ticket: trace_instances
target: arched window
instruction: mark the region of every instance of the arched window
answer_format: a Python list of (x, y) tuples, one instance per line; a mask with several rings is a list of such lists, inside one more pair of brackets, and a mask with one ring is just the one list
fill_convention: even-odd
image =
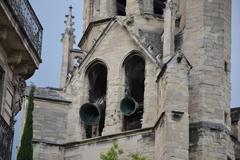
[(90, 138), (103, 135), (102, 134), (102, 132), (104, 127), (105, 119), (106, 99), (107, 79), (107, 68), (104, 64), (100, 62), (97, 62), (92, 65), (89, 68), (87, 72), (87, 76), (89, 84), (89, 88), (88, 92), (89, 96), (89, 103), (83, 104), (80, 110), (80, 116), (83, 121), (85, 125), (86, 138)]
[(154, 14), (163, 15), (165, 7), (166, 0), (154, 0), (153, 5), (153, 10)]
[[(143, 103), (144, 105), (144, 91), (145, 71), (145, 62), (143, 58), (136, 54), (133, 55), (131, 55), (125, 60), (124, 64), (125, 76), (125, 98), (121, 102), (121, 106), (119, 107), (131, 107), (129, 108), (124, 108), (126, 109), (121, 108), (122, 112), (124, 112), (123, 110), (133, 109), (132, 115), (128, 115), (124, 114), (123, 123), (123, 129), (124, 131), (141, 128), (142, 126), (142, 121), (144, 109)], [(136, 109), (132, 108), (131, 104), (135, 105)]]
[(116, 0), (116, 4), (117, 8), (116, 6), (117, 12), (116, 10), (117, 15), (121, 16), (125, 16), (126, 14), (126, 0)]

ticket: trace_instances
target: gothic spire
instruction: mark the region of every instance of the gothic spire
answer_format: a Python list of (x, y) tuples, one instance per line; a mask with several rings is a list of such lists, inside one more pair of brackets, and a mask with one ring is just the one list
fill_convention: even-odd
[(73, 48), (73, 46), (75, 42), (75, 37), (74, 33), (75, 29), (73, 27), (74, 23), (73, 21), (74, 17), (72, 14), (72, 6), (69, 6), (68, 14), (66, 16), (67, 19), (63, 22), (66, 24), (66, 28), (64, 33), (62, 34), (62, 38), (61, 40), (63, 45), (62, 60), (61, 72), (60, 81), (60, 87), (63, 88), (64, 88), (66, 81), (66, 79), (71, 67), (71, 58), (70, 53)]
[(74, 21), (73, 23), (74, 16), (72, 14), (72, 7), (70, 4), (69, 8), (68, 13), (66, 16), (67, 20), (65, 22), (67, 30), (68, 29), (73, 29)]

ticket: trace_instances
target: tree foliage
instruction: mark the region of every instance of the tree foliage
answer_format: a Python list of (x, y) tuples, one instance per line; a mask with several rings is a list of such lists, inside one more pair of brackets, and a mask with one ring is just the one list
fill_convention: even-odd
[[(121, 160), (120, 155), (123, 154), (123, 150), (119, 148), (118, 144), (114, 142), (112, 146), (106, 154), (103, 154), (103, 152), (100, 156), (100, 159), (103, 160)], [(148, 160), (147, 158), (143, 156), (138, 153), (132, 153), (130, 154), (131, 160)]]
[(33, 160), (33, 152), (32, 139), (33, 133), (32, 122), (33, 124), (32, 114), (34, 107), (34, 96), (35, 86), (33, 85), (32, 84), (31, 89), (29, 94), (28, 101), (27, 114), (26, 121), (24, 129), (23, 134), (21, 141), (21, 146), (20, 148), (17, 156), (17, 160)]
[(120, 155), (124, 152), (118, 147), (117, 143), (114, 142), (112, 146), (106, 154), (103, 154), (103, 152), (100, 156), (101, 160), (119, 160), (119, 155)]
[(143, 156), (138, 153), (133, 153), (135, 154), (131, 154), (131, 156), (132, 160), (147, 160), (147, 158)]

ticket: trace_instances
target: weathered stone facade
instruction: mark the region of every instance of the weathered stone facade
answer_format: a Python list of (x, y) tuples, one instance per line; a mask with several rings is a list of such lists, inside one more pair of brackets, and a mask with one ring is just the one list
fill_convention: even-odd
[(0, 3), (0, 160), (11, 160), (12, 145), (13, 141), (15, 117), (17, 113), (21, 110), (23, 99), (23, 95), (26, 85), (25, 80), (31, 77), (41, 62), (41, 56), (42, 34), (43, 29), (30, 4), (28, 0), (19, 1), (13, 0), (1, 0)]
[[(34, 134), (33, 139), (35, 160), (80, 160), (98, 160), (101, 152), (106, 152), (115, 140), (124, 151), (123, 158), (129, 159), (130, 153), (138, 152), (153, 160), (201, 160), (205, 159), (214, 160), (239, 160), (239, 141), (240, 125), (239, 110), (233, 110), (234, 121), (231, 121), (230, 102), (231, 13), (231, 0), (126, 0), (117, 0), (111, 1), (101, 0), (85, 0), (84, 11), (84, 34), (79, 43), (80, 50), (75, 50), (71, 48), (74, 41), (72, 23), (71, 7), (67, 21), (67, 29), (63, 36), (64, 57), (61, 78), (65, 81), (63, 89), (40, 88), (36, 94), (34, 116)], [(135, 107), (134, 114), (130, 116), (126, 115), (128, 110), (132, 109), (130, 102), (134, 102)], [(90, 123), (94, 121), (95, 119), (99, 123)], [(68, 75), (65, 74), (68, 67)]]

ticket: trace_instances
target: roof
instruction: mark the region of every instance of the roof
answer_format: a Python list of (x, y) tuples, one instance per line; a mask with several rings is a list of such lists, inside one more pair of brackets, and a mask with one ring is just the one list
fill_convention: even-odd
[[(72, 102), (64, 98), (62, 94), (63, 92), (63, 90), (59, 88), (45, 87), (47, 88), (39, 87), (35, 89), (34, 96), (35, 98), (40, 99), (54, 101), (61, 102), (70, 103)], [(25, 91), (25, 96), (28, 96), (30, 91), (30, 88), (32, 87), (27, 87)]]
[[(95, 44), (91, 47), (94, 48), (96, 43), (109, 31), (113, 23), (115, 23), (119, 24), (122, 28), (126, 30), (131, 39), (147, 54), (150, 59), (158, 65), (160, 65), (159, 62), (158, 56), (163, 54), (163, 42), (161, 39), (162, 33), (163, 35), (164, 30), (162, 29), (157, 32), (149, 30), (139, 29), (139, 30), (138, 34), (133, 33), (128, 25), (123, 22), (127, 19), (120, 17), (113, 17), (111, 18), (103, 19), (96, 21), (90, 22), (80, 41), (78, 45), (81, 49), (81, 45), (85, 42), (87, 36), (90, 34), (93, 27), (102, 23), (108, 23), (103, 31), (100, 36), (96, 39)], [(182, 46), (183, 36), (183, 32), (181, 31), (175, 35), (175, 50), (176, 50)], [(91, 49), (88, 54), (93, 50)]]
[(231, 119), (232, 123), (240, 121), (240, 107), (235, 107), (237, 108), (232, 108), (231, 111)]
[[(123, 29), (125, 29), (130, 37), (148, 56), (152, 61), (158, 64), (158, 62), (156, 56), (161, 53), (163, 45), (160, 39), (163, 32), (163, 30), (159, 32), (154, 32), (146, 30), (139, 30), (139, 35), (132, 33), (128, 26), (123, 22), (125, 20), (118, 17), (112, 17), (114, 18), (109, 18), (97, 21), (91, 22), (84, 33), (84, 34), (78, 45), (81, 49), (81, 44), (83, 44), (84, 43), (86, 38), (91, 31), (94, 26), (103, 23), (108, 23), (106, 27), (101, 34), (97, 39), (95, 42), (95, 43), (90, 50), (88, 54), (85, 58), (89, 55), (95, 46), (100, 40), (102, 37), (106, 35), (113, 25), (112, 24), (116, 23), (120, 25)], [(155, 37), (159, 37), (160, 38), (153, 38)], [(156, 39), (160, 40), (158, 41), (156, 41)]]

